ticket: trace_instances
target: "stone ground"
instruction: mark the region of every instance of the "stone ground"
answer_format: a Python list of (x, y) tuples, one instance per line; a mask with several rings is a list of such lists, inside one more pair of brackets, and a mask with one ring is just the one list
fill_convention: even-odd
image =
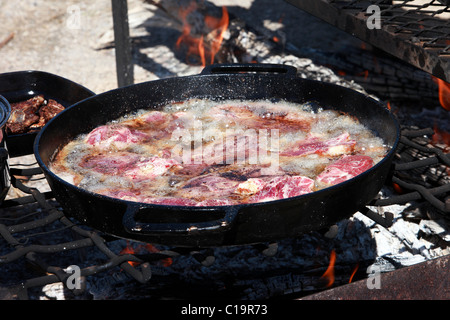
[[(98, 50), (106, 42), (112, 39), (113, 24), (110, 1), (65, 0), (67, 1), (33, 0), (14, 1), (0, 0), (2, 27), (0, 31), (0, 43), (8, 42), (0, 46), (0, 73), (24, 70), (42, 70), (62, 76), (81, 84), (95, 92), (100, 93), (117, 87), (114, 47)], [(258, 0), (214, 0), (210, 2), (218, 6), (226, 6), (229, 12), (243, 19), (255, 28), (266, 28), (274, 25), (286, 34), (286, 40), (298, 47), (324, 48), (328, 50), (358, 41), (354, 38), (282, 1)], [(170, 25), (158, 30), (158, 34), (151, 34), (141, 28), (139, 24), (149, 19), (157, 19), (154, 6), (145, 4), (143, 0), (129, 0), (128, 4), (131, 34), (146, 32), (151, 44), (151, 39), (165, 38), (164, 30), (174, 45), (179, 33), (170, 30)], [(135, 83), (160, 78), (158, 74), (140, 66), (137, 62), (134, 67)]]

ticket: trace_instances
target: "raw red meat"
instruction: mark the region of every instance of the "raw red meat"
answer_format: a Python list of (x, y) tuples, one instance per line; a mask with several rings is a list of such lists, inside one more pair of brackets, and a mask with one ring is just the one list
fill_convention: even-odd
[(199, 200), (199, 201), (207, 199), (216, 199), (219, 197), (225, 197), (233, 193), (239, 183), (239, 182), (225, 178), (215, 175), (205, 175), (189, 180), (177, 193), (177, 195), (186, 198), (191, 198)]
[(140, 158), (139, 161), (128, 167), (124, 171), (122, 175), (128, 177), (134, 181), (140, 180), (151, 179), (157, 176), (163, 175), (165, 173), (173, 167), (179, 166), (178, 162), (172, 159), (169, 159), (157, 157), (152, 157), (148, 158)]
[(337, 184), (347, 180), (356, 176), (367, 170), (373, 166), (373, 162), (372, 158), (368, 156), (358, 155), (353, 155), (349, 156), (344, 156), (339, 160), (326, 167), (324, 171), (317, 176), (317, 181), (320, 185), (329, 186)]
[(125, 171), (134, 165), (141, 157), (136, 154), (123, 152), (116, 154), (101, 154), (89, 155), (83, 158), (80, 164), (81, 167), (87, 169), (91, 169), (97, 172), (110, 175), (121, 175)]
[(261, 128), (268, 129), (276, 129), (285, 132), (296, 130), (308, 131), (310, 129), (312, 120), (305, 117), (299, 117), (299, 116), (284, 112), (274, 112), (272, 109), (262, 113), (254, 112), (251, 107), (244, 105), (240, 106), (228, 105), (222, 105), (211, 109), (215, 117), (225, 118), (232, 122), (243, 123), (248, 127), (259, 129)]
[(151, 111), (143, 114), (137, 117), (132, 120), (126, 120), (121, 123), (128, 127), (137, 129), (151, 126), (154, 129), (159, 129), (163, 128), (167, 126), (168, 122), (172, 120), (172, 115), (168, 113), (159, 111)]
[(353, 151), (356, 141), (352, 139), (350, 139), (350, 135), (348, 133), (344, 133), (332, 139), (323, 141), (316, 137), (310, 137), (305, 140), (301, 142), (291, 150), (287, 150), (281, 153), (282, 156), (303, 156), (316, 153), (316, 154), (320, 154), (334, 156), (349, 153)]
[(105, 174), (123, 176), (135, 181), (154, 178), (154, 177), (162, 175), (175, 166), (180, 165), (176, 160), (154, 157), (146, 158), (132, 153), (122, 152), (115, 154), (99, 154), (85, 157), (80, 165), (84, 168), (93, 170)]
[(131, 144), (140, 142), (149, 137), (144, 133), (137, 130), (131, 129), (125, 126), (117, 125), (105, 125), (97, 128), (93, 130), (87, 135), (86, 140), (87, 143), (93, 146), (97, 146), (103, 149), (110, 148), (113, 144), (116, 149), (124, 149), (130, 146)]
[(271, 179), (265, 184), (261, 191), (256, 194), (250, 198), (250, 202), (262, 202), (281, 199), (297, 196), (309, 193), (313, 191), (314, 185), (314, 180), (307, 177), (301, 176), (290, 176), (286, 175)]

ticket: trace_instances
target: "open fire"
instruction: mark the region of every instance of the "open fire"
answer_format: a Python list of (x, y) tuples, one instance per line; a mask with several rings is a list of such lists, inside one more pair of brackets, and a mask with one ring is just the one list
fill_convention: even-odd
[(206, 14), (204, 17), (204, 28), (200, 28), (200, 34), (194, 34), (193, 29), (193, 25), (189, 22), (193, 19), (189, 19), (191, 14), (195, 13), (198, 7), (196, 2), (192, 0), (186, 8), (180, 6), (179, 13), (183, 25), (181, 34), (176, 43), (176, 48), (179, 50), (183, 48), (186, 52), (186, 61), (191, 64), (199, 64), (204, 67), (205, 66), (214, 63), (214, 59), (222, 44), (225, 32), (227, 30), (229, 22), (229, 16), (226, 7), (222, 7), (222, 16), (219, 18)]
[[(122, 249), (119, 253), (119, 255), (124, 255), (128, 254), (137, 255), (143, 255), (151, 253), (156, 253), (161, 252), (155, 246), (151, 244), (146, 243), (148, 244), (137, 243), (129, 241), (126, 241), (126, 247)], [(170, 266), (173, 263), (172, 258), (165, 258), (158, 261), (159, 264), (166, 267)], [(128, 262), (131, 266), (135, 267), (139, 266), (142, 262), (132, 261), (128, 261)]]

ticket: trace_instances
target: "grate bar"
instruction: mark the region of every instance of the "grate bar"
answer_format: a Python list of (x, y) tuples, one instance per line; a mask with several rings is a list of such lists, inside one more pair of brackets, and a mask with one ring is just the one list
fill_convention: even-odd
[[(390, 1), (382, 0), (285, 0), (291, 4), (321, 19), (406, 62), (445, 81), (450, 82), (450, 6), (435, 0), (429, 0), (424, 3), (419, 3), (415, 0)], [(368, 18), (372, 18), (373, 12), (367, 10), (370, 5), (376, 5), (380, 8), (379, 23), (380, 28), (368, 29)]]
[[(30, 288), (49, 284), (62, 281), (64, 285), (70, 274), (66, 273), (61, 267), (47, 265), (44, 261), (39, 258), (38, 253), (50, 254), (55, 253), (95, 246), (98, 249), (106, 256), (108, 260), (101, 264), (90, 266), (80, 270), (82, 276), (89, 276), (118, 266), (137, 281), (143, 284), (151, 279), (151, 271), (149, 263), (143, 261), (134, 255), (130, 254), (116, 254), (107, 246), (106, 242), (97, 232), (83, 229), (64, 216), (63, 212), (58, 210), (51, 204), (47, 202), (46, 195), (41, 193), (36, 189), (27, 187), (17, 179), (12, 179), (14, 187), (18, 188), (22, 191), (31, 195), (35, 200), (47, 213), (43, 218), (20, 224), (8, 226), (0, 223), (0, 235), (14, 250), (7, 254), (0, 256), (0, 265), (12, 262), (21, 258), (25, 258), (32, 263), (41, 267), (49, 275), (25, 280), (16, 287), (20, 289), (19, 296), (22, 298), (27, 296), (26, 291)], [(57, 221), (61, 222), (65, 227), (70, 229), (83, 238), (80, 239), (54, 245), (44, 245), (22, 244), (14, 234), (47, 226)], [(138, 269), (127, 262), (132, 261), (141, 263)], [(77, 289), (73, 289), (75, 295)]]
[(392, 183), (399, 185), (403, 189), (411, 191), (407, 193), (395, 196), (385, 199), (377, 199), (372, 201), (371, 205), (378, 206), (385, 206), (395, 204), (402, 204), (411, 201), (420, 200), (424, 199), (437, 209), (445, 213), (450, 213), (449, 200), (441, 201), (438, 197), (446, 198), (450, 193), (450, 185), (449, 183), (433, 188), (428, 188), (416, 183), (407, 182), (400, 178), (400, 173), (404, 171), (430, 167), (431, 166), (441, 165), (446, 167), (450, 167), (450, 154), (446, 154), (438, 148), (421, 145), (412, 139), (417, 138), (427, 135), (430, 136), (434, 134), (433, 130), (428, 128), (419, 130), (402, 130), (402, 135), (400, 139), (400, 144), (406, 147), (414, 149), (428, 155), (423, 159), (401, 163), (394, 163), (394, 173), (391, 179)]

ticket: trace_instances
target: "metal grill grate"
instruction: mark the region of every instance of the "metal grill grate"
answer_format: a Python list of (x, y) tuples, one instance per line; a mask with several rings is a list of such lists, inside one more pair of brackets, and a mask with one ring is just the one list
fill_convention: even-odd
[[(385, 51), (437, 77), (450, 82), (450, 2), (435, 0), (404, 0), (398, 1), (374, 0), (370, 1), (358, 0), (285, 0), (295, 6)], [(379, 9), (379, 28), (369, 28), (368, 24), (376, 20), (371, 19), (377, 11), (367, 10), (372, 5)]]

